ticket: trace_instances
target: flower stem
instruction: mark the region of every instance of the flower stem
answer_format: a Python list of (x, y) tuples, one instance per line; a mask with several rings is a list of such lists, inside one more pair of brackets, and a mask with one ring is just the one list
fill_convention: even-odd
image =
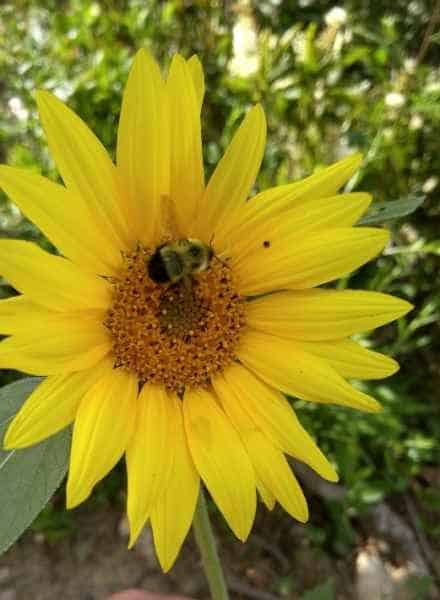
[(209, 517), (205, 497), (201, 488), (193, 523), (193, 529), (196, 541), (200, 551), (206, 577), (208, 581), (212, 600), (229, 600), (226, 584), (221, 564), (217, 550), (216, 542)]

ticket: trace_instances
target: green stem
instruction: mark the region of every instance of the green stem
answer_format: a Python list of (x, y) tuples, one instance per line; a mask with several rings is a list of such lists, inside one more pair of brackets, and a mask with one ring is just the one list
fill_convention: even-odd
[(207, 508), (205, 497), (201, 488), (193, 523), (193, 529), (196, 541), (200, 551), (206, 577), (208, 581), (212, 600), (229, 600), (226, 584), (221, 564), (217, 550), (216, 542), (210, 521)]

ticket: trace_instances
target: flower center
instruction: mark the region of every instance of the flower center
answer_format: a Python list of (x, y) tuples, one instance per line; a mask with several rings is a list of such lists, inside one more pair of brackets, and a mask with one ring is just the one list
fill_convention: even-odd
[(148, 275), (148, 263), (156, 249), (138, 246), (136, 250), (124, 256), (124, 268), (118, 278), (112, 281), (112, 304), (103, 323), (111, 335), (113, 346), (114, 366), (135, 373), (142, 384), (146, 382), (162, 385), (180, 393), (187, 387), (207, 386), (212, 376), (221, 371), (236, 358), (234, 352), (239, 340), (241, 331), (245, 323), (244, 299), (234, 289), (232, 273), (228, 267), (214, 258), (207, 270), (173, 284), (154, 283)]

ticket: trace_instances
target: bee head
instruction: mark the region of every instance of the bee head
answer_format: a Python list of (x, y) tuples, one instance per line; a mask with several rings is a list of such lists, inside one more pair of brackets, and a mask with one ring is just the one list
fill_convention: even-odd
[(188, 257), (190, 258), (193, 272), (198, 272), (203, 271), (207, 269), (214, 255), (214, 252), (212, 248), (200, 240), (196, 239), (188, 239), (186, 252)]

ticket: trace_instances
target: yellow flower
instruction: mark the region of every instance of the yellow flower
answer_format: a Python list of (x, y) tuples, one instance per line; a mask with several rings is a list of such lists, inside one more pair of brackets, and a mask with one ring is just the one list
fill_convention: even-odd
[[(0, 184), (22, 210), (58, 248), (62, 256), (50, 255), (31, 242), (0, 240), (0, 271), (22, 295), (0, 302), (0, 331), (9, 337), (0, 344), (0, 366), (47, 377), (30, 396), (9, 427), (4, 443), (7, 448), (29, 447), (74, 422), (67, 496), (68, 507), (75, 507), (89, 496), (96, 483), (125, 455), (128, 474), (127, 510), (133, 544), (147, 520), (151, 521), (157, 553), (165, 571), (171, 567), (192, 521), (201, 478), (238, 539), (246, 540), (254, 519), (257, 491), (269, 509), (278, 501), (293, 517), (304, 522), (309, 518), (305, 498), (286, 460), (285, 453), (307, 463), (324, 478), (336, 482), (337, 473), (304, 430), (283, 394), (314, 402), (331, 403), (376, 412), (380, 404), (348, 383), (345, 378), (383, 378), (397, 371), (396, 361), (364, 348), (349, 339), (352, 334), (372, 329), (407, 313), (409, 303), (377, 292), (312, 289), (352, 271), (378, 254), (389, 240), (387, 230), (353, 226), (372, 200), (365, 193), (335, 194), (359, 166), (360, 155), (352, 156), (297, 183), (269, 189), (247, 202), (263, 156), (266, 133), (265, 116), (259, 104), (249, 111), (209, 181), (205, 186), (201, 146), (200, 113), (204, 90), (203, 72), (196, 56), (188, 61), (176, 54), (165, 82), (154, 60), (143, 49), (136, 55), (124, 95), (118, 133), (116, 167), (96, 137), (73, 112), (48, 92), (38, 92), (37, 101), (50, 149), (66, 187), (31, 172), (1, 165)], [(216, 253), (201, 272), (173, 283), (158, 283), (149, 277), (151, 261), (161, 246), (188, 239), (199, 240)]]

